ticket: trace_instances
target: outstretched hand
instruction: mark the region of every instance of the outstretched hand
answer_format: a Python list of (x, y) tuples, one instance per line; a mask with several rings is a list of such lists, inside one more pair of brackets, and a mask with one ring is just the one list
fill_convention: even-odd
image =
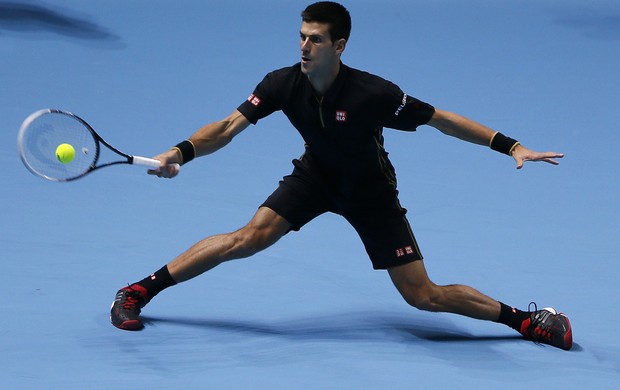
[(161, 178), (173, 178), (179, 174), (180, 170), (180, 163), (178, 153), (176, 150), (172, 149), (154, 157), (154, 159), (161, 161), (161, 166), (156, 169), (149, 170), (146, 172), (150, 175), (155, 175)]
[(537, 152), (529, 149), (519, 144), (512, 152), (512, 156), (515, 160), (517, 169), (521, 169), (526, 161), (541, 161), (549, 163), (553, 165), (557, 165), (560, 163), (554, 159), (556, 159), (565, 157), (563, 153), (551, 152)]

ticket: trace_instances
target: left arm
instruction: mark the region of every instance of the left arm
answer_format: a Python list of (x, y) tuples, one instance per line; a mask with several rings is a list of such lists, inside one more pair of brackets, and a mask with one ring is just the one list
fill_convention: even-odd
[[(445, 134), (476, 144), (490, 146), (491, 141), (497, 132), (481, 124), (457, 114), (443, 110), (435, 109), (435, 112), (428, 124)], [(517, 165), (517, 169), (521, 169), (525, 161), (543, 161), (555, 165), (559, 164), (554, 159), (563, 157), (563, 153), (549, 152), (536, 152), (527, 148), (519, 143), (508, 152), (514, 159)]]

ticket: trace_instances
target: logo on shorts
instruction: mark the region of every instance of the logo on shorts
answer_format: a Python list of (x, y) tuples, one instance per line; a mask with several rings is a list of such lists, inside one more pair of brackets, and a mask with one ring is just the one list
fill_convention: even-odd
[(248, 98), (247, 100), (253, 105), (257, 107), (261, 102), (260, 98), (259, 98), (253, 94), (251, 94)]
[(347, 113), (348, 112), (339, 110), (340, 111), (336, 111), (336, 121), (341, 122), (346, 122), (347, 118)]
[(402, 257), (406, 255), (412, 255), (414, 252), (412, 246), (407, 246), (403, 248), (399, 248), (395, 250), (397, 258), (398, 257)]

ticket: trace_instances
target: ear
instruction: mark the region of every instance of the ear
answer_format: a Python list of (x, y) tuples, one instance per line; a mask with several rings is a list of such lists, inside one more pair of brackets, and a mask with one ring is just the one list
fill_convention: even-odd
[(342, 38), (338, 40), (333, 44), (338, 54), (342, 54), (344, 51), (345, 50), (347, 41), (343, 38)]

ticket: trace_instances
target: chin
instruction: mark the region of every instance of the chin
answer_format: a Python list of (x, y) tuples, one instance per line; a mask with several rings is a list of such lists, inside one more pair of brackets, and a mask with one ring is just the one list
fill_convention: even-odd
[(302, 61), (301, 64), (301, 69), (304, 74), (310, 74), (314, 72), (316, 70), (317, 66), (316, 67), (317, 64), (311, 61), (305, 62)]

